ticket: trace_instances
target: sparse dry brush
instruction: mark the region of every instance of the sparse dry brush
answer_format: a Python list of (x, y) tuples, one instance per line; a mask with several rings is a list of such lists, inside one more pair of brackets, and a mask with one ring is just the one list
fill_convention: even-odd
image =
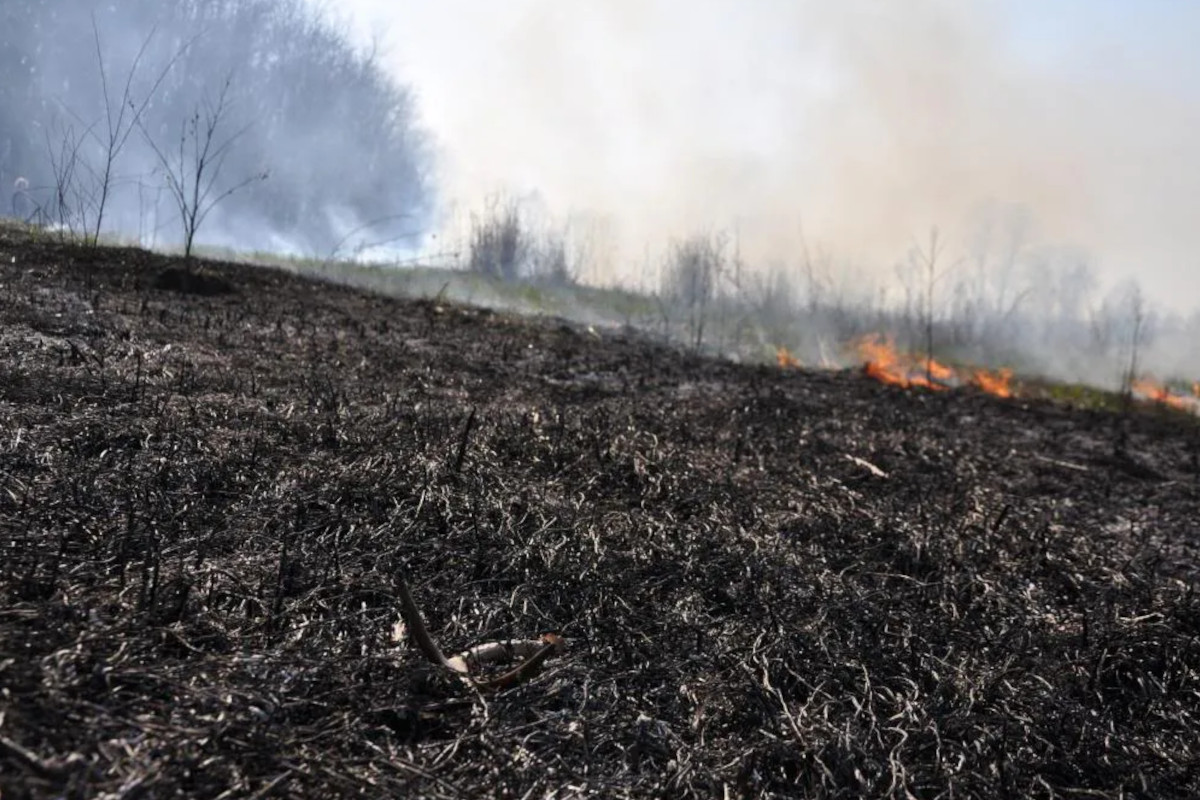
[[(154, 287), (167, 262), (137, 250), (79, 249), (4, 229), (0, 236), (0, 783), (4, 798), (89, 796), (766, 797), (1195, 797), (1200, 790), (1200, 599), (1194, 591), (1200, 483), (1192, 433), (1178, 417), (1131, 415), (1123, 460), (1107, 445), (1112, 415), (968, 394), (896, 389), (844, 374), (734, 366), (630, 339), (428, 301), (397, 301), (262, 269), (208, 264), (228, 290), (204, 296)], [(537, 676), (499, 694), (480, 695), (392, 638), (405, 574), (439, 643), (453, 651), (483, 641), (560, 633), (570, 646)]]
[(588, 255), (584, 242), (569, 242), (567, 230), (555, 228), (547, 223), (540, 224), (531, 219), (531, 212), (515, 198), (492, 197), (482, 212), (472, 214), (466, 246), (465, 268), (473, 273), (506, 282), (524, 282), (561, 287), (573, 285)]

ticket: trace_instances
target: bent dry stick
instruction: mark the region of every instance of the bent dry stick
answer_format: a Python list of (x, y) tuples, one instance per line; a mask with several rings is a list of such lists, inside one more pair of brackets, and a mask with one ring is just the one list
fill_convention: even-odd
[[(426, 627), (405, 578), (399, 575), (399, 593), (403, 620), (413, 641), (430, 662), (458, 675), (476, 688), (487, 691), (498, 691), (517, 685), (532, 676), (548, 658), (561, 650), (565, 644), (563, 638), (553, 633), (544, 634), (540, 640), (484, 643), (449, 659), (443, 654)], [(477, 678), (471, 675), (471, 666), (495, 662), (507, 657), (519, 657), (524, 659), (517, 666), (497, 676), (489, 678)]]

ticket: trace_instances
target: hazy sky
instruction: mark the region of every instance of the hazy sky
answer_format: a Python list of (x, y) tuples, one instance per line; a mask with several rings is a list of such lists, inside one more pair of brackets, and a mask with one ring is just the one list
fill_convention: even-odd
[(552, 214), (587, 218), (620, 248), (620, 275), (632, 275), (645, 250), (696, 229), (738, 229), (744, 254), (763, 260), (794, 256), (801, 236), (888, 278), (893, 263), (935, 223), (950, 237), (963, 237), (982, 207), (1020, 205), (1029, 211), (1042, 241), (1085, 246), (1108, 277), (1137, 276), (1156, 299), (1181, 307), (1200, 306), (1200, 47), (1200, 4), (1187, 0), (636, 0), (342, 0), (333, 6), (362, 36), (377, 35), (397, 76), (413, 87), (441, 154), (443, 198), (461, 209), (478, 208), (489, 194), (537, 192)]

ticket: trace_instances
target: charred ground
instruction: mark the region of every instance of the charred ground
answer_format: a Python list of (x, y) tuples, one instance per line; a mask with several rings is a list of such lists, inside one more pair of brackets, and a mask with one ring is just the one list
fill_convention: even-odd
[[(1200, 598), (1195, 594), (1200, 445), (1195, 425), (1175, 415), (1097, 413), (1041, 403), (888, 388), (854, 374), (789, 372), (695, 358), (630, 337), (428, 302), (385, 298), (246, 266), (206, 263), (198, 280), (167, 259), (136, 250), (79, 248), (0, 228), (0, 793), (6, 798), (66, 796), (638, 796), (1193, 797), (1200, 794)], [(407, 574), (436, 636), (450, 650), (497, 638), (561, 632), (570, 648), (530, 683), (486, 697), (430, 669), (417, 651), (392, 641), (398, 575)]]

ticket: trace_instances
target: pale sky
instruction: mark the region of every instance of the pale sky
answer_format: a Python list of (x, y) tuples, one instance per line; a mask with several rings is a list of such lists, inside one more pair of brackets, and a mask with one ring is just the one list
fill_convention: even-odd
[(1182, 309), (1200, 306), (1200, 47), (1200, 3), (1182, 0), (685, 0), (342, 0), (331, 7), (362, 37), (378, 36), (389, 68), (415, 90), (424, 122), (436, 138), (445, 208), (478, 209), (490, 195), (536, 193), (552, 216), (587, 219), (615, 243), (614, 276), (630, 278), (644, 254), (694, 230), (739, 230), (743, 253), (759, 260), (794, 258), (801, 237), (886, 278), (914, 240), (935, 224), (953, 238), (987, 205), (1021, 205), (1032, 215), (1041, 241), (1086, 247), (1109, 279), (1137, 276), (1155, 299)]

